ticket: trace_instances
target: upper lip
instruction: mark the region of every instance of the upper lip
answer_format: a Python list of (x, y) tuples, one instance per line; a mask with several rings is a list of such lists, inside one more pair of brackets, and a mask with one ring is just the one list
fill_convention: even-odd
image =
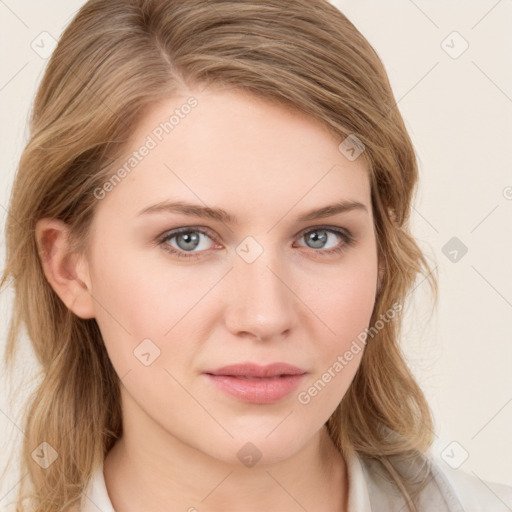
[(248, 363), (234, 364), (211, 370), (208, 370), (204, 373), (221, 376), (237, 376), (258, 377), (262, 378), (267, 377), (271, 377), (283, 375), (296, 375), (305, 374), (306, 371), (295, 366), (282, 362), (278, 362), (266, 365), (259, 365), (252, 363)]

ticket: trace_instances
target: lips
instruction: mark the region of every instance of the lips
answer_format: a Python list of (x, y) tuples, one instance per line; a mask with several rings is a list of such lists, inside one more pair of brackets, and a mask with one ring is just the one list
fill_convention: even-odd
[(280, 362), (264, 366), (248, 363), (231, 365), (204, 372), (206, 378), (217, 388), (240, 401), (256, 404), (270, 404), (279, 401), (289, 395), (298, 385), (307, 372), (295, 366)]
[(281, 362), (278, 362), (263, 366), (252, 363), (233, 364), (212, 370), (207, 370), (205, 373), (212, 375), (223, 376), (228, 376), (252, 379), (263, 378), (275, 378), (283, 376), (300, 375), (307, 373), (305, 370), (289, 364)]

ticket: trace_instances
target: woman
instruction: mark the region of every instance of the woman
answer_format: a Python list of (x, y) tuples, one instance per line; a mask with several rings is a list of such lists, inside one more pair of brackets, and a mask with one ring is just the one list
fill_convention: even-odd
[(361, 34), (336, 8), (324, 1), (91, 0), (79, 11), (55, 49), (35, 99), (30, 139), (22, 155), (13, 190), (7, 227), (7, 263), (2, 282), (14, 277), (15, 305), (6, 355), (12, 361), (20, 324), (25, 324), (45, 377), (33, 395), (26, 418), (22, 468), (31, 481), (20, 486), (17, 506), (39, 511), (274, 510), (344, 511), (407, 510), (414, 511), (507, 510), (490, 492), (469, 493), (476, 480), (452, 479), (428, 454), (434, 432), (428, 404), (402, 358), (399, 346), (400, 313), (418, 273), (425, 271), (435, 293), (437, 283), (407, 226), (417, 175), (414, 151), (379, 58)]

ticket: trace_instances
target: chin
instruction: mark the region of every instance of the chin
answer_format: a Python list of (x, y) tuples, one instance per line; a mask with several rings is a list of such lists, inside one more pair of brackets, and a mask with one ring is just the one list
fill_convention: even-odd
[(264, 465), (269, 465), (281, 462), (290, 458), (303, 448), (308, 443), (308, 435), (301, 439), (300, 433), (290, 432), (290, 428), (283, 428), (279, 433), (279, 427), (269, 435), (269, 430), (247, 429), (245, 435), (242, 430), (234, 433), (235, 438), (215, 441), (211, 438), (202, 451), (219, 460), (228, 464), (244, 466), (248, 468)]

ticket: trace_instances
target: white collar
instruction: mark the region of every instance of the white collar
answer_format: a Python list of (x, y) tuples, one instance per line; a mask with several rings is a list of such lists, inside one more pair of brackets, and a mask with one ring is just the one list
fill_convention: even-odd
[[(371, 510), (369, 496), (364, 473), (359, 457), (355, 455), (347, 460), (347, 474), (349, 487), (348, 496), (348, 510), (351, 512), (366, 512)], [(107, 491), (103, 471), (103, 464), (102, 462), (93, 475), (88, 486), (85, 491), (80, 511), (83, 512), (115, 512)]]

